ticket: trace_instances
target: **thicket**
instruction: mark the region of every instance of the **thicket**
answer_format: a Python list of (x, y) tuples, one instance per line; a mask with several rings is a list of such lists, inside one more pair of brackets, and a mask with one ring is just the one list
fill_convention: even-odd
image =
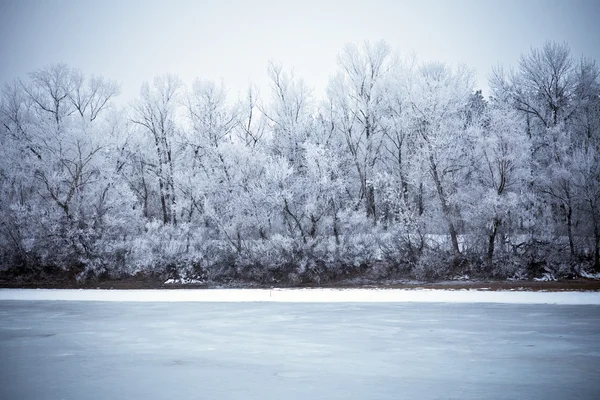
[(101, 77), (90, 77), (61, 63), (29, 73), (28, 78), (4, 84), (0, 106), (0, 261), (5, 277), (40, 280), (59, 275), (74, 280), (150, 276), (218, 282), (257, 282), (263, 284), (319, 283), (355, 279), (375, 281), (401, 279), (437, 280), (460, 277), (499, 278), (570, 277), (600, 270), (600, 71), (593, 60), (573, 58), (567, 45), (550, 43), (523, 56), (515, 69), (506, 73), (499, 67), (490, 79), (491, 95), (487, 100), (474, 88), (472, 72), (466, 68), (401, 59), (384, 42), (345, 47), (338, 57), (339, 71), (330, 81), (325, 99), (314, 99), (309, 86), (274, 63), (268, 67), (272, 91), (264, 97), (253, 87), (242, 100), (228, 101), (224, 85), (199, 79), (187, 87), (174, 75), (161, 76), (142, 86), (138, 99), (129, 107), (116, 106), (119, 84)]

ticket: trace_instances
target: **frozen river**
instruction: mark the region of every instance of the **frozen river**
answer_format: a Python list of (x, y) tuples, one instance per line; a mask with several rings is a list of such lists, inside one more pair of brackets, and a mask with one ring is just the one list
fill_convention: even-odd
[(0, 398), (5, 400), (166, 399), (459, 399), (600, 399), (600, 305), (580, 305), (431, 303), (267, 303), (39, 301), (0, 300)]

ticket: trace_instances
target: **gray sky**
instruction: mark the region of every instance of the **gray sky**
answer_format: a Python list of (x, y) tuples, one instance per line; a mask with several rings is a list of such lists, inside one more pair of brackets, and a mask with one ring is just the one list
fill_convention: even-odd
[(218, 80), (222, 78), (234, 97), (252, 81), (263, 86), (266, 81), (266, 68), (269, 60), (278, 61), (304, 79), (321, 96), (329, 78), (336, 70), (336, 55), (346, 43), (383, 39), (402, 54), (415, 52), (420, 60), (437, 60), (454, 64), (463, 62), (477, 72), (477, 86), (487, 91), (487, 77), (495, 64), (515, 65), (520, 55), (550, 40), (569, 43), (575, 56), (585, 55), (600, 61), (600, 1), (596, 0), (404, 1), (252, 0), (190, 1), (110, 0), (0, 0), (0, 82), (14, 79), (51, 63), (64, 62), (89, 74), (99, 74), (119, 81), (122, 85), (121, 99), (127, 101), (136, 96), (143, 81), (166, 72), (176, 73), (187, 83), (198, 77)]

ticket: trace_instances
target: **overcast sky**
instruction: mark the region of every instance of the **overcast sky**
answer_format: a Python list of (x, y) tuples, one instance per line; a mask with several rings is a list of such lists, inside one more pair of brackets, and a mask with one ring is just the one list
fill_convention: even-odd
[(600, 1), (596, 0), (416, 1), (389, 1), (266, 0), (238, 1), (62, 0), (0, 0), (0, 82), (14, 79), (51, 63), (64, 62), (89, 74), (100, 74), (122, 83), (122, 100), (130, 100), (136, 96), (143, 81), (166, 72), (177, 73), (186, 83), (196, 78), (223, 79), (233, 98), (251, 82), (263, 85), (266, 81), (266, 68), (269, 60), (281, 62), (285, 68), (291, 68), (321, 95), (336, 67), (336, 55), (346, 43), (383, 39), (402, 54), (415, 52), (421, 60), (438, 60), (453, 64), (464, 63), (476, 71), (477, 85), (487, 91), (487, 77), (495, 64), (515, 65), (520, 55), (550, 40), (569, 43), (575, 56), (585, 55), (600, 61)]

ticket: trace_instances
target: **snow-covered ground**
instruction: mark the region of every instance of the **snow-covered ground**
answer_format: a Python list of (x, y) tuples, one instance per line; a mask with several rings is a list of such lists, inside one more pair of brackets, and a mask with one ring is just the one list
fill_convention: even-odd
[[(531, 400), (600, 399), (600, 305), (411, 303), (256, 303), (36, 301), (0, 301), (0, 400), (66, 399), (82, 400), (131, 399), (160, 400), (187, 399), (252, 400), (359, 400), (382, 399)], [(45, 295), (92, 293), (124, 298), (122, 292), (76, 291), (32, 291)], [(332, 296), (328, 291), (276, 291), (276, 295), (307, 296), (311, 293)], [(441, 296), (442, 292), (414, 291), (413, 296)], [(33, 296), (32, 292), (2, 291), (4, 298), (9, 293)], [(265, 292), (219, 291), (219, 295)], [(377, 296), (378, 291), (362, 292), (364, 296)], [(521, 293), (507, 293), (502, 295), (518, 298)], [(547, 293), (566, 300), (563, 293)], [(484, 294), (466, 292), (465, 297)], [(131, 296), (142, 294), (128, 291)]]
[(457, 290), (417, 289), (249, 289), (184, 289), (162, 290), (65, 290), (43, 289), (0, 289), (0, 300), (41, 300), (106, 301), (159, 302), (331, 302), (356, 302), (360, 303), (383, 302), (414, 302), (487, 303), (555, 304), (571, 305), (584, 304), (600, 305), (600, 292), (556, 292)]

